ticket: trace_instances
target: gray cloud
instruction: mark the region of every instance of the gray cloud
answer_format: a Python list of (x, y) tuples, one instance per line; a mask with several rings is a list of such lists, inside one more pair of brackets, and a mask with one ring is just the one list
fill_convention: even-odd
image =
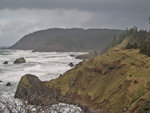
[(23, 36), (28, 33), (38, 30), (43, 29), (56, 27), (69, 28), (75, 27), (92, 28), (109, 28), (124, 29), (128, 27), (132, 27), (134, 25), (138, 26), (139, 28), (148, 29), (149, 29), (148, 21), (148, 17), (150, 14), (150, 0), (1, 0), (0, 3), (0, 46), (7, 45), (11, 45), (21, 38)]
[(93, 14), (89, 12), (74, 10), (50, 10), (32, 9), (24, 9), (10, 10), (6, 9), (4, 10), (0, 10), (0, 16), (1, 14), (0, 21), (0, 46), (9, 45), (11, 45), (21, 38), (24, 35), (37, 30), (49, 28), (58, 27), (64, 28), (77, 27), (84, 27), (83, 24), (87, 22), (93, 18)]
[(0, 4), (0, 8), (2, 9), (7, 8), (13, 9), (24, 8), (33, 8), (50, 9), (59, 9), (57, 8), (64, 9), (74, 9), (90, 11), (106, 11), (104, 12), (111, 11), (109, 12), (115, 11), (119, 11), (124, 12), (124, 11), (129, 13), (132, 12), (139, 13), (143, 12), (144, 13), (149, 11), (150, 1), (148, 0), (2, 0)]

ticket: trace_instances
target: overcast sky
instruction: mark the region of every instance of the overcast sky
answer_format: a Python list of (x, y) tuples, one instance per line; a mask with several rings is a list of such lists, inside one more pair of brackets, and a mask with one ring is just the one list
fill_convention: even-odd
[(0, 0), (0, 46), (9, 46), (13, 44), (21, 38), (26, 34), (42, 29), (58, 27), (65, 28), (81, 27), (86, 29), (89, 28), (105, 28), (124, 29), (129, 28), (135, 25), (140, 28), (145, 29), (150, 29), (150, 25), (148, 23), (148, 18), (150, 15), (150, 0)]

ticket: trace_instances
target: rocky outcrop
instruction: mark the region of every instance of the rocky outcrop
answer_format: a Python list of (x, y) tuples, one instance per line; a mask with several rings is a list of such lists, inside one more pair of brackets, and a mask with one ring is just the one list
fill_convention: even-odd
[(14, 61), (14, 65), (15, 64), (25, 63), (26, 62), (24, 58), (22, 57), (17, 59)]
[(25, 74), (27, 75), (24, 75), (21, 79), (19, 83), (15, 94), (15, 98), (20, 98), (24, 100), (28, 100), (29, 103), (35, 104), (44, 103), (42, 100), (47, 94), (48, 96), (48, 91), (46, 85), (45, 87), (44, 82), (41, 82), (38, 77), (35, 76), (30, 74)]
[(8, 64), (8, 61), (6, 61), (2, 64)]
[(81, 105), (77, 102), (71, 101), (76, 99), (78, 99), (76, 98), (80, 99), (80, 95), (79, 97), (78, 95), (74, 93), (73, 95), (65, 95), (65, 96), (61, 93), (60, 89), (47, 87), (46, 83), (48, 82), (42, 82), (39, 78), (34, 75), (29, 74), (25, 74), (27, 75), (24, 75), (21, 79), (19, 83), (14, 97), (17, 98), (24, 99), (22, 100), (26, 100), (29, 101), (27, 102), (31, 104), (46, 105), (50, 105), (55, 104), (61, 102), (72, 104), (78, 104), (79, 107), (83, 108), (86, 113), (91, 113), (89, 109), (85, 106), (84, 107), (81, 103)]
[(19, 83), (14, 97), (16, 98), (20, 98), (24, 100), (29, 100), (27, 101), (31, 104), (39, 104), (41, 105), (54, 104), (58, 103), (60, 100), (63, 101), (65, 101), (65, 97), (62, 96), (59, 89), (54, 88), (50, 88), (46, 86), (46, 82), (42, 82), (39, 78), (34, 75), (29, 74), (25, 74), (27, 75), (24, 75), (21, 79)]

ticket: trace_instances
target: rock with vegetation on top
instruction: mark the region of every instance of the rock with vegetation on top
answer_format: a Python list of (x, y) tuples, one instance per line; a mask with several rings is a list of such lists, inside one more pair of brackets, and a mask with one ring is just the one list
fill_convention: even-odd
[(60, 94), (57, 90), (52, 88), (48, 88), (45, 84), (45, 82), (42, 82), (39, 78), (34, 75), (29, 74), (25, 74), (27, 75), (24, 75), (21, 79), (19, 83), (14, 97), (16, 98), (20, 98), (26, 100), (31, 104), (39, 104), (41, 105), (54, 103), (55, 104), (56, 102), (55, 97), (58, 97), (59, 93)]
[[(74, 99), (77, 95), (76, 94), (72, 95), (69, 96), (69, 93), (68, 96), (63, 95), (62, 94), (59, 88), (58, 89), (56, 88), (52, 88), (48, 87), (48, 86), (47, 82), (42, 82), (39, 78), (34, 75), (28, 74), (27, 74), (23, 76), (22, 77), (17, 87), (17, 89), (15, 93), (15, 98), (19, 98), (23, 100), (27, 100), (28, 102), (28, 103), (36, 105), (38, 104), (39, 105), (47, 105), (56, 104), (60, 102), (71, 104), (77, 104), (77, 102), (73, 102), (72, 99), (73, 97)], [(83, 108), (86, 113), (91, 113), (87, 107), (80, 104), (77, 105), (82, 108)]]
[(24, 58), (22, 57), (17, 59), (14, 61), (14, 65), (15, 64), (25, 63), (26, 62)]
[(38, 96), (44, 94), (45, 90), (45, 88), (42, 83), (38, 78), (38, 77), (35, 76), (30, 74), (25, 74), (27, 75), (24, 75), (21, 79), (17, 88), (17, 90), (15, 94), (15, 98), (20, 98), (24, 99), (29, 98), (29, 102), (32, 103), (36, 102), (35, 103), (39, 102), (40, 99), (37, 100), (37, 98), (36, 101), (34, 101)]

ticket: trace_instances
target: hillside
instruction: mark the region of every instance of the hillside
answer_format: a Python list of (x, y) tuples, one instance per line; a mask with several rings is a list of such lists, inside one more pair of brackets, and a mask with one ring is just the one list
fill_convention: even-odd
[[(150, 112), (150, 96), (149, 98), (150, 90), (150, 74), (149, 76), (150, 70), (150, 57), (140, 53), (138, 49), (123, 49), (127, 44), (129, 40), (128, 36), (122, 43), (108, 51), (108, 52), (98, 56), (90, 60), (85, 60), (77, 65), (75, 68), (67, 72), (62, 76), (56, 79), (46, 82), (42, 82), (36, 77), (32, 75), (24, 75), (19, 83), (15, 96), (15, 97), (25, 99), (27, 96), (28, 102), (36, 104), (33, 102), (44, 103), (44, 104), (62, 102), (74, 104), (78, 104), (78, 105), (87, 107), (86, 109), (86, 113), (116, 113), (120, 113), (124, 112), (129, 113), (146, 113)], [(34, 97), (34, 93), (36, 96)]]
[(38, 51), (58, 51), (56, 52), (63, 51), (83, 51), (96, 50), (101, 51), (105, 48), (111, 43), (114, 36), (118, 37), (123, 32), (122, 30), (106, 29), (87, 29), (87, 30), (76, 28), (69, 29), (53, 28), (54, 29), (50, 29), (39, 31), (32, 33), (29, 34), (25, 36), (21, 39), (15, 44), (9, 49), (13, 49), (31, 50)]

